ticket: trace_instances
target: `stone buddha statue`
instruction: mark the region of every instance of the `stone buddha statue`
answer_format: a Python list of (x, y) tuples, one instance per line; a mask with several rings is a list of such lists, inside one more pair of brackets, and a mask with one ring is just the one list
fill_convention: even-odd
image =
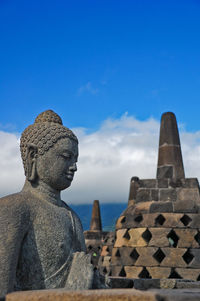
[(81, 222), (75, 212), (61, 200), (60, 192), (70, 186), (77, 168), (76, 164), (78, 156), (78, 142), (77, 138), (72, 131), (62, 125), (62, 120), (55, 112), (48, 110), (38, 115), (33, 125), (28, 126), (22, 134), (20, 144), (21, 154), (23, 162), (26, 178), (24, 186), (21, 192), (4, 197), (0, 199), (0, 296), (12, 291), (55, 288), (78, 289), (87, 289), (92, 288), (94, 281), (94, 273), (89, 256), (85, 254), (86, 250)]

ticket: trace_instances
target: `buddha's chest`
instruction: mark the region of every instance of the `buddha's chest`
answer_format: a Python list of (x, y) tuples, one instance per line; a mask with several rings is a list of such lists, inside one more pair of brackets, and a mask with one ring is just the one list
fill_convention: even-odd
[(66, 209), (55, 206), (46, 206), (44, 207), (39, 207), (35, 215), (30, 228), (24, 240), (22, 249), (23, 255), (26, 259), (26, 260), (37, 263), (40, 262), (42, 269), (47, 270), (52, 272), (61, 266), (67, 259), (71, 251), (75, 251), (74, 248), (76, 237), (74, 226), (73, 218), (70, 211)]
[[(69, 262), (71, 257), (71, 253), (76, 251), (75, 244), (76, 246), (76, 236), (74, 222), (71, 212), (65, 208), (49, 205), (35, 207), (29, 229), (23, 241), (17, 270), (17, 287), (20, 289), (40, 289), (46, 287), (45, 279), (47, 279), (53, 275)], [(66, 273), (63, 268), (63, 273)], [(59, 277), (63, 277), (61, 274)]]

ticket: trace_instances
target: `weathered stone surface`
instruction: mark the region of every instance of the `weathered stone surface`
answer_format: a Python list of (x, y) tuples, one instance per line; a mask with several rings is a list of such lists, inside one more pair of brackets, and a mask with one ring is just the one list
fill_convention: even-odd
[[(184, 172), (182, 157), (178, 129), (175, 115), (171, 112), (167, 112), (162, 115), (161, 122), (160, 131), (159, 148), (158, 161), (157, 178), (175, 178), (180, 179), (185, 177)], [(162, 169), (170, 167), (171, 166), (173, 170), (172, 172), (162, 171)]]
[(147, 188), (139, 188), (137, 192), (136, 199), (136, 203), (141, 202), (146, 202), (151, 201), (151, 190)]
[(130, 186), (129, 197), (128, 206), (133, 205), (135, 203), (137, 192), (140, 186), (139, 179), (138, 177), (132, 177), (131, 180)]
[(123, 266), (113, 265), (111, 265), (111, 274), (110, 276), (118, 277), (118, 276), (122, 277), (126, 277), (127, 276)]
[(144, 267), (129, 266), (125, 266), (124, 269), (126, 273), (126, 277), (131, 278), (139, 278), (138, 275), (142, 272), (143, 268)]
[(143, 290), (152, 289), (175, 289), (194, 288), (200, 288), (200, 282), (198, 281), (187, 280), (177, 279), (134, 279), (134, 288), (137, 289)]
[(136, 229), (132, 228), (134, 229), (130, 229), (128, 232), (130, 236), (130, 239), (128, 243), (128, 246), (135, 247), (143, 246), (147, 246), (148, 244), (148, 243), (142, 236), (142, 235), (146, 230), (146, 228), (134, 228)]
[(177, 280), (175, 279), (160, 279), (160, 288), (165, 289), (172, 289), (176, 287)]
[(7, 295), (6, 300), (7, 301), (69, 301), (123, 301), (172, 301), (186, 301), (191, 300), (200, 301), (200, 289), (175, 289), (177, 290), (169, 289), (158, 289), (143, 291), (131, 288), (130, 289), (126, 288), (127, 289), (98, 290), (84, 291), (76, 291), (69, 292), (61, 289), (37, 291), (18, 292)]
[(85, 240), (91, 241), (94, 240), (94, 244), (96, 240), (102, 240), (103, 236), (101, 231), (94, 231), (96, 230), (90, 231), (91, 230), (87, 231), (84, 231)]
[(164, 224), (165, 227), (184, 227), (183, 223), (181, 221), (182, 216), (183, 218), (183, 214), (177, 213), (164, 213), (163, 215), (166, 220)]
[(145, 202), (137, 203), (135, 207), (135, 214), (137, 214), (145, 212), (149, 212), (150, 208), (152, 204), (156, 203), (158, 202), (148, 201), (150, 202)]
[(178, 199), (177, 201), (173, 203), (174, 212), (189, 213), (197, 213), (198, 211), (198, 207), (196, 201), (190, 199), (186, 200), (182, 200)]
[(122, 215), (123, 216), (121, 216), (117, 219), (116, 228), (117, 229), (125, 228), (124, 227), (124, 223), (126, 226), (125, 221), (126, 223), (126, 217)]
[(199, 183), (197, 178), (184, 178), (186, 179), (181, 179), (182, 185), (182, 187), (187, 188), (199, 188)]
[(140, 179), (139, 181), (141, 189), (142, 188), (156, 188), (157, 183), (156, 179), (142, 179), (142, 180)]
[(156, 266), (158, 265), (158, 261), (153, 257), (154, 254), (157, 250), (157, 248), (153, 247), (148, 247), (144, 248), (136, 248), (136, 250), (139, 255), (139, 256), (136, 262), (135, 261), (135, 266)]
[(172, 165), (170, 166), (159, 166), (157, 169), (157, 177), (158, 179), (167, 178), (172, 178), (173, 176), (173, 167)]
[(159, 199), (159, 190), (157, 189), (151, 189), (151, 200), (154, 201), (158, 201)]
[(159, 212), (173, 212), (173, 206), (171, 201), (159, 201), (157, 202), (153, 202), (150, 207), (149, 211), (150, 213)]
[[(160, 178), (161, 178), (161, 170), (165, 168), (165, 172), (162, 175), (163, 178), (184, 178), (184, 175), (183, 166), (178, 165), (177, 162), (178, 161), (181, 154), (181, 151), (180, 146), (170, 145), (166, 145), (159, 148), (158, 170), (157, 177)], [(170, 172), (169, 174), (169, 170), (167, 170), (167, 168), (169, 169), (171, 168)]]
[(130, 246), (128, 247), (146, 246), (148, 244), (142, 236), (143, 233), (145, 232), (146, 228), (134, 228), (129, 230), (127, 229), (121, 229), (116, 231), (116, 240), (114, 245), (115, 249), (117, 247)]
[(199, 290), (200, 286), (200, 282), (198, 281), (188, 281), (180, 280), (178, 281), (177, 279), (176, 284), (176, 288), (178, 289), (180, 289), (191, 288), (189, 289), (198, 288)]
[(169, 179), (165, 178), (161, 178), (159, 179), (158, 177), (157, 182), (157, 187), (160, 188), (168, 188), (169, 184)]
[(148, 270), (152, 278), (157, 279), (168, 278), (170, 274), (171, 270), (171, 268), (161, 267), (148, 267)]
[(93, 203), (92, 215), (90, 227), (90, 230), (95, 230), (102, 231), (101, 217), (100, 210), (99, 201), (97, 200), (96, 199)]
[(91, 289), (93, 285), (93, 276), (94, 278), (93, 266), (91, 263), (91, 258), (89, 254), (85, 254), (84, 252), (77, 252), (73, 254), (73, 259), (72, 264), (67, 280), (65, 287), (68, 290), (78, 290)]
[(165, 254), (166, 256), (160, 264), (161, 266), (170, 267), (186, 267), (187, 265), (185, 261), (184, 261), (182, 257), (186, 251), (188, 249), (172, 248), (162, 248), (162, 250)]
[(181, 248), (190, 248), (190, 247), (194, 248), (198, 248), (200, 246), (194, 238), (197, 233), (197, 230), (195, 229), (178, 229), (178, 228), (175, 230), (177, 235), (179, 236), (178, 244), (177, 246)]
[(170, 232), (170, 228), (149, 228), (150, 233), (151, 231), (152, 237), (149, 243), (149, 246), (166, 247), (170, 246), (169, 245), (169, 241), (167, 237), (168, 233)]
[(102, 290), (98, 290), (74, 292), (69, 292), (59, 289), (61, 290), (50, 290), (30, 292), (31, 291), (9, 294), (6, 301), (46, 301), (104, 301), (126, 301), (124, 300), (131, 301), (154, 301), (158, 300), (157, 298), (157, 294), (153, 292), (143, 292), (138, 290), (132, 289), (124, 289)]
[(188, 214), (186, 213), (192, 220), (188, 226), (188, 227), (195, 228), (200, 228), (200, 221), (199, 214)]
[(108, 284), (110, 288), (114, 289), (115, 288), (121, 289), (124, 288), (133, 288), (134, 284), (134, 280), (129, 278), (119, 277), (114, 277), (110, 276), (112, 277), (108, 277), (107, 284)]
[(160, 286), (160, 279), (135, 279), (134, 282), (134, 287), (135, 289), (144, 290), (152, 289), (153, 287), (153, 289), (158, 288), (159, 290)]
[(173, 202), (176, 201), (177, 195), (176, 190), (171, 188), (171, 189), (169, 188), (167, 189), (160, 189), (160, 196), (159, 200), (162, 201), (169, 201)]
[[(189, 254), (191, 259), (189, 260), (191, 260), (188, 264), (189, 267), (197, 269), (200, 269), (200, 250), (199, 248), (197, 249), (189, 249)], [(192, 258), (190, 254), (192, 254), (194, 256), (192, 260)]]
[(127, 231), (127, 229), (120, 229), (116, 231), (116, 238), (114, 246), (115, 247), (129, 246), (128, 245), (129, 242), (128, 239), (124, 237), (124, 236)]
[(188, 279), (196, 281), (198, 278), (200, 274), (200, 269), (196, 269), (184, 268), (176, 268), (177, 273), (183, 278), (186, 279)]
[(180, 188), (182, 189), (178, 189), (177, 194), (177, 199), (180, 200), (185, 201), (192, 200), (196, 202), (200, 202), (199, 191), (199, 189), (197, 188)]
[(176, 179), (172, 178), (174, 179), (169, 179), (169, 188), (173, 188), (176, 189), (174, 188), (179, 188), (183, 186), (183, 184), (182, 179)]
[(122, 261), (121, 261), (123, 265), (134, 265), (136, 262), (138, 258), (139, 254), (137, 254), (137, 252), (135, 248), (131, 247), (123, 247), (125, 248), (120, 248), (120, 252)]
[(111, 256), (104, 256), (102, 264), (102, 266), (109, 266), (111, 261)]
[(121, 248), (113, 248), (112, 251), (112, 260), (111, 258), (112, 265), (116, 265), (121, 266), (123, 265), (122, 261), (121, 252), (120, 253)]

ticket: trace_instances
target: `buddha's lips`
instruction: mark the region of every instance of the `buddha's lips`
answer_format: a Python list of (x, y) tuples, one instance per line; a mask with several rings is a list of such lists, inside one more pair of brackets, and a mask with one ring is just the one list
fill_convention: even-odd
[(66, 175), (69, 181), (70, 179), (72, 182), (74, 175), (75, 174), (66, 174)]

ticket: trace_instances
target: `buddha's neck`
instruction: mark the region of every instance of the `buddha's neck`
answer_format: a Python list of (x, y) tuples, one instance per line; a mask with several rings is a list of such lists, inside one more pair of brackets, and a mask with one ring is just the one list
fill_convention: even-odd
[(60, 196), (60, 191), (54, 189), (42, 181), (36, 184), (30, 182), (26, 179), (24, 186), (22, 190), (24, 192), (30, 192), (32, 193), (40, 199), (43, 199), (47, 201), (56, 205), (60, 206), (62, 203)]

